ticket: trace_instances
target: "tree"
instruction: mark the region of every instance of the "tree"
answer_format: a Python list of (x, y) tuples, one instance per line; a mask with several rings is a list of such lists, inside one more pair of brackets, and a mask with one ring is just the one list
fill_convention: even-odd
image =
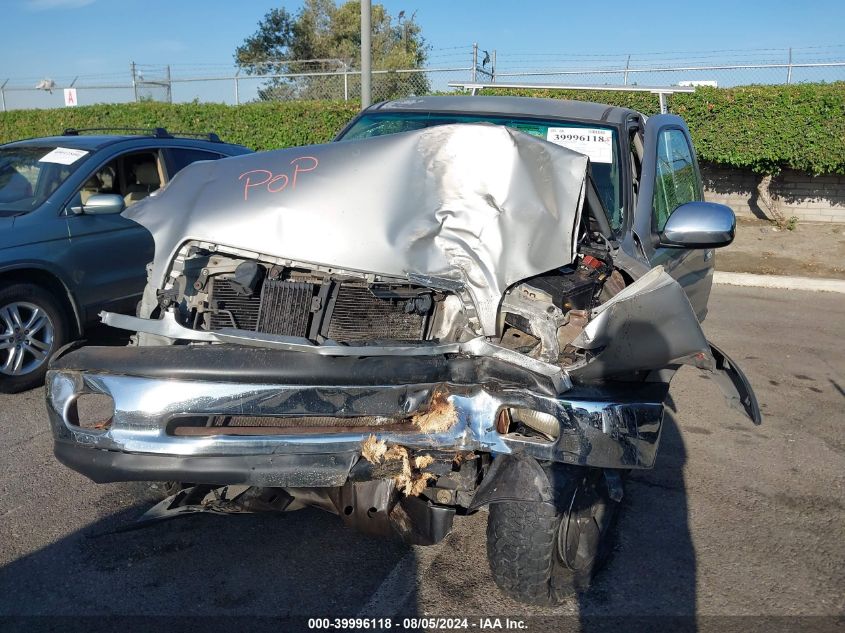
[[(272, 8), (258, 24), (258, 29), (237, 48), (234, 57), (238, 66), (248, 75), (287, 74), (314, 72), (339, 72), (359, 69), (361, 37), (360, 24), (360, 1), (349, 0), (339, 6), (332, 0), (306, 0), (301, 10), (294, 16), (284, 8)], [(404, 10), (394, 19), (381, 4), (372, 6), (372, 46), (373, 68), (377, 70), (422, 69), (427, 59), (428, 47), (413, 16), (406, 18)], [(342, 76), (272, 77), (259, 90), (259, 99), (266, 100), (304, 98), (344, 98), (344, 86)], [(431, 88), (424, 73), (390, 73), (373, 75), (373, 92), (381, 98), (394, 98), (427, 92)], [(347, 82), (349, 95), (360, 94), (360, 75), (348, 75)]]

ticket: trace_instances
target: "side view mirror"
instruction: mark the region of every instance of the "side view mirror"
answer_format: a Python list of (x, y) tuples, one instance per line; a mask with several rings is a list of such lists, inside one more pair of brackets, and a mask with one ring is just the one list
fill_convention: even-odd
[(95, 194), (90, 197), (82, 208), (85, 214), (95, 215), (116, 214), (122, 212), (125, 207), (124, 198), (117, 194)]
[(735, 226), (736, 222), (733, 210), (729, 207), (716, 203), (693, 201), (684, 204), (676, 208), (668, 218), (662, 231), (659, 235), (660, 246), (687, 248), (716, 248), (729, 245), (733, 240), (735, 233)]

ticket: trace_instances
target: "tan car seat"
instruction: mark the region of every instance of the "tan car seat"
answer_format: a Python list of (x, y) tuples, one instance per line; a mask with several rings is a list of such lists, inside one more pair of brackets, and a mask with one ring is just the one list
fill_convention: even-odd
[(134, 176), (137, 182), (127, 186), (127, 193), (124, 197), (125, 203), (127, 207), (146, 197), (152, 192), (156, 190), (160, 187), (160, 182), (158, 170), (155, 162), (151, 161), (147, 162), (139, 163), (133, 167)]
[(90, 197), (101, 192), (102, 184), (98, 174), (93, 174), (83, 185), (80, 191), (81, 203), (83, 206), (87, 204)]
[(114, 193), (115, 170), (110, 166), (106, 166), (90, 177), (85, 183), (80, 190), (81, 202), (83, 206), (87, 203), (91, 196), (100, 193)]

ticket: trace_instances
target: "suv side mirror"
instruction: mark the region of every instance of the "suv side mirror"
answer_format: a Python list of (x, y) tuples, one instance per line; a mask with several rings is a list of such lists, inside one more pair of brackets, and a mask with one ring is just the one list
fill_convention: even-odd
[(668, 218), (662, 231), (659, 235), (660, 246), (687, 248), (715, 248), (729, 245), (734, 240), (736, 219), (733, 210), (729, 207), (716, 203), (693, 201), (684, 204), (676, 208)]
[(124, 198), (117, 194), (95, 194), (90, 197), (82, 208), (84, 213), (94, 215), (116, 214), (122, 212), (125, 207)]

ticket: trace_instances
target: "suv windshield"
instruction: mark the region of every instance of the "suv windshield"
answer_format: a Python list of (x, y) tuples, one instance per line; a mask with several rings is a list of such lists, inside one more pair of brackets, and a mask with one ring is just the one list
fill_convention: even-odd
[(40, 205), (84, 162), (83, 158), (89, 154), (87, 151), (49, 146), (21, 146), (23, 147), (0, 148), (0, 216), (16, 215), (29, 212)]
[(415, 130), (437, 125), (461, 123), (489, 123), (506, 126), (586, 154), (591, 158), (591, 175), (603, 202), (613, 229), (617, 230), (622, 226), (623, 210), (618, 141), (616, 130), (610, 127), (563, 120), (548, 120), (490, 115), (472, 115), (417, 112), (364, 114), (337, 140), (353, 140)]

